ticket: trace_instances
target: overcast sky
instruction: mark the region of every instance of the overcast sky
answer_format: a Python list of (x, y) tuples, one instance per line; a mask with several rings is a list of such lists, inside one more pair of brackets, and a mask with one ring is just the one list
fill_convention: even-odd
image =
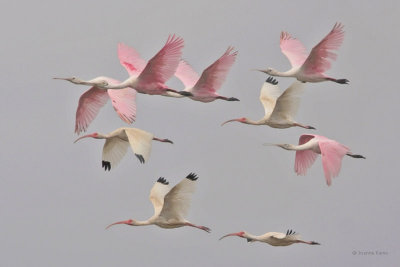
[[(400, 96), (398, 82), (400, 8), (398, 1), (365, 2), (361, 1), (232, 1), (46, 1), (5, 1), (0, 12), (1, 94), (0, 116), (1, 120), (0, 238), (0, 266), (279, 266), (395, 266), (400, 260), (398, 240), (399, 212), (399, 184), (398, 165)], [(103, 74), (121, 80), (127, 78), (127, 73), (119, 63), (116, 52), (119, 41), (134, 47), (147, 61), (163, 46), (169, 34), (174, 33), (185, 39), (184, 57), (198, 73), (212, 63), (232, 44), (240, 53), (220, 91), (221, 95), (240, 98), (240, 102), (215, 101), (211, 103), (144, 95), (137, 95), (137, 120), (132, 126), (154, 133), (158, 137), (173, 140), (175, 144), (154, 143), (150, 160), (142, 166), (130, 151), (117, 168), (107, 173), (101, 167), (102, 140), (87, 139), (75, 144), (74, 123), (78, 99), (87, 88), (51, 78), (59, 76), (76, 76), (86, 80)], [(336, 21), (345, 24), (345, 37), (337, 58), (327, 73), (332, 77), (350, 79), (349, 86), (328, 82), (307, 85), (296, 120), (317, 127), (316, 132), (298, 128), (280, 129), (235, 123), (219, 126), (223, 121), (244, 116), (257, 120), (265, 114), (258, 98), (260, 89), (267, 76), (250, 69), (272, 67), (284, 71), (291, 67), (279, 49), (280, 31), (288, 31), (310, 49), (330, 31)], [(174, 185), (191, 172), (200, 176), (187, 220), (212, 228), (211, 234), (188, 227), (169, 230), (154, 226), (140, 227), (117, 226), (105, 231), (105, 226), (113, 222), (130, 218), (144, 220), (154, 214), (148, 196), (153, 183), (162, 175)], [(261, 146), (264, 142), (296, 143), (302, 133), (320, 134), (349, 146), (353, 152), (366, 156), (366, 161), (344, 157), (340, 176), (334, 179), (331, 187), (326, 186), (320, 157), (309, 170), (307, 176), (297, 176), (293, 170), (295, 153), (277, 148)], [(304, 239), (320, 242), (321, 246), (294, 245), (287, 247), (274, 247), (261, 243), (249, 244), (243, 239), (233, 237), (218, 241), (222, 235), (243, 230), (259, 235), (270, 231), (285, 232), (288, 228), (300, 233)], [(109, 102), (90, 126), (88, 132), (106, 133), (128, 124), (121, 122)], [(293, 78), (277, 78), (282, 91), (293, 82)], [(184, 88), (175, 78), (167, 84), (179, 90)]]

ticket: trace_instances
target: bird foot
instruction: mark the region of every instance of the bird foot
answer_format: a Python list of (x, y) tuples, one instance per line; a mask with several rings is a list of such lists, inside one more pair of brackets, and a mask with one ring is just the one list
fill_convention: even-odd
[(192, 96), (194, 95), (190, 92), (184, 91), (181, 91), (177, 92), (177, 93), (183, 96)]
[(234, 97), (231, 97), (225, 100), (229, 101), (240, 101), (240, 100)]
[(335, 80), (336, 83), (343, 84), (348, 84), (349, 82), (349, 80), (345, 79), (339, 79)]

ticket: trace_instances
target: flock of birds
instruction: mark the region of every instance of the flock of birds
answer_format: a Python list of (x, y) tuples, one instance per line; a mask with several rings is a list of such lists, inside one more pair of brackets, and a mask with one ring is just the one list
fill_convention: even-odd
[[(218, 99), (228, 101), (240, 101), (236, 98), (221, 96), (217, 92), (225, 80), (228, 73), (236, 58), (237, 54), (233, 47), (228, 47), (221, 57), (203, 71), (200, 77), (186, 61), (182, 60), (183, 39), (174, 35), (169, 37), (163, 48), (146, 63), (135, 49), (124, 44), (118, 44), (118, 55), (120, 62), (128, 72), (129, 78), (122, 82), (102, 76), (86, 81), (75, 77), (54, 79), (66, 80), (75, 84), (92, 86), (80, 98), (76, 113), (75, 134), (85, 132), (100, 110), (110, 98), (113, 106), (119, 117), (126, 123), (133, 123), (136, 118), (136, 93), (180, 98), (187, 97), (193, 100), (207, 103)], [(331, 61), (336, 59), (336, 55), (333, 51), (339, 49), (344, 37), (343, 25), (337, 22), (331, 31), (308, 54), (306, 49), (301, 42), (286, 32), (282, 32), (280, 39), (280, 49), (290, 62), (293, 68), (285, 72), (280, 72), (270, 68), (260, 71), (273, 76), (297, 78), (295, 82), (281, 94), (276, 78), (268, 77), (261, 89), (260, 100), (265, 110), (264, 117), (256, 121), (244, 117), (225, 121), (222, 125), (234, 121), (246, 124), (265, 125), (275, 128), (301, 127), (307, 129), (315, 129), (314, 127), (296, 122), (293, 118), (298, 110), (301, 95), (306, 82), (317, 82), (330, 81), (342, 84), (348, 84), (348, 80), (329, 77), (325, 73), (330, 67)], [(156, 181), (150, 192), (150, 199), (154, 208), (154, 215), (147, 220), (141, 221), (131, 219), (110, 224), (107, 228), (120, 223), (132, 226), (155, 225), (164, 228), (173, 228), (188, 226), (211, 232), (208, 227), (196, 225), (185, 219), (189, 209), (191, 196), (194, 192), (198, 175), (191, 173), (179, 183), (171, 188), (168, 181), (162, 176)], [(265, 144), (296, 151), (295, 164), (295, 172), (299, 175), (305, 175), (320, 153), (327, 186), (331, 185), (331, 180), (339, 174), (342, 159), (345, 155), (355, 158), (366, 158), (361, 155), (353, 154), (348, 147), (326, 137), (312, 134), (304, 134), (300, 136), (298, 145), (284, 144)], [(171, 140), (156, 137), (151, 133), (135, 128), (122, 127), (107, 134), (95, 133), (81, 136), (75, 141), (85, 138), (105, 139), (102, 155), (102, 166), (106, 171), (117, 166), (128, 150), (129, 145), (141, 164), (148, 161), (153, 140), (173, 144)], [(301, 240), (299, 235), (291, 230), (285, 233), (271, 232), (258, 236), (243, 232), (227, 234), (219, 239), (231, 236), (243, 237), (249, 242), (259, 241), (275, 246), (286, 246), (296, 243), (318, 245), (318, 242)], [(184, 84), (185, 89), (180, 91), (170, 88), (165, 84), (172, 76), (176, 76)]]

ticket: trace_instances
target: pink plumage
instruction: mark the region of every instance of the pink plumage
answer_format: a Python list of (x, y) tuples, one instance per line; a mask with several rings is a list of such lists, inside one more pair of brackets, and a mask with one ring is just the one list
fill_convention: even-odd
[(133, 48), (126, 45), (122, 43), (118, 43), (118, 57), (122, 66), (124, 66), (130, 76), (137, 76), (142, 72), (145, 67), (147, 62), (143, 59), (142, 59), (137, 51)]

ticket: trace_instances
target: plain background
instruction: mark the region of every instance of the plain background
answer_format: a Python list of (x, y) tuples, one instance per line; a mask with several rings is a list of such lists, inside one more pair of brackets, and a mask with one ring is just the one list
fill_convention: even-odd
[[(400, 10), (398, 1), (232, 1), (46, 1), (4, 1), (0, 12), (1, 94), (0, 117), (1, 121), (0, 238), (0, 266), (271, 266), (396, 266), (399, 261), (398, 229), (399, 223), (399, 194), (398, 157), (399, 113), (398, 62)], [(174, 33), (185, 39), (184, 57), (198, 73), (212, 63), (232, 44), (240, 53), (220, 91), (221, 95), (238, 97), (240, 102), (217, 101), (206, 104), (189, 100), (143, 95), (137, 95), (137, 119), (133, 126), (174, 141), (173, 145), (155, 142), (150, 160), (142, 166), (130, 151), (117, 168), (107, 173), (101, 167), (102, 140), (87, 139), (75, 144), (74, 123), (78, 99), (87, 87), (51, 79), (58, 76), (76, 76), (87, 80), (103, 74), (123, 81), (128, 76), (117, 60), (116, 49), (119, 41), (134, 47), (147, 61), (163, 46), (169, 34)], [(291, 67), (279, 49), (280, 31), (288, 31), (310, 49), (330, 31), (336, 21), (345, 24), (345, 39), (328, 74), (333, 77), (350, 79), (349, 86), (327, 82), (307, 85), (296, 121), (317, 127), (316, 131), (293, 128), (283, 130), (235, 123), (219, 126), (223, 121), (244, 116), (254, 119), (263, 117), (263, 109), (258, 99), (260, 88), (267, 76), (250, 69), (272, 67), (284, 71)], [(198, 173), (199, 178), (188, 219), (194, 223), (211, 227), (211, 234), (188, 227), (166, 230), (155, 226), (141, 227), (116, 226), (106, 231), (105, 226), (115, 221), (132, 218), (141, 220), (150, 217), (154, 211), (147, 197), (155, 180), (162, 175), (174, 185), (191, 172)], [(353, 152), (367, 156), (366, 161), (344, 157), (341, 172), (330, 187), (326, 186), (320, 157), (305, 176), (297, 176), (293, 170), (295, 153), (261, 145), (266, 142), (297, 143), (300, 135), (307, 132), (323, 135), (349, 146)], [(302, 234), (303, 239), (319, 241), (321, 246), (294, 245), (287, 247), (274, 247), (260, 243), (247, 244), (245, 239), (231, 237), (218, 242), (220, 235), (245, 230), (256, 235), (271, 231), (285, 232), (292, 229)], [(108, 102), (90, 126), (88, 132), (109, 132), (124, 125)], [(282, 91), (294, 81), (290, 78), (278, 78)], [(173, 88), (183, 89), (182, 84), (174, 78), (167, 83)]]

